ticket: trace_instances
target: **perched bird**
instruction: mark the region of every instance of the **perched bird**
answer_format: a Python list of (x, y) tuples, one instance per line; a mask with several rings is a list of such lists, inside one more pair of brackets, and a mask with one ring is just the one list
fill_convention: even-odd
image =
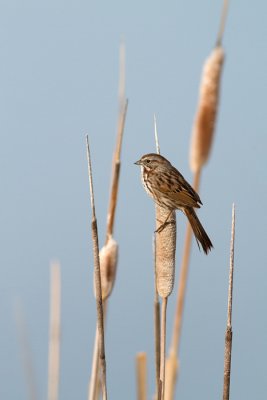
[(170, 211), (166, 219), (157, 230), (158, 233), (164, 229), (172, 212), (177, 209), (181, 210), (187, 217), (194, 233), (198, 246), (200, 243), (206, 255), (210, 251), (213, 246), (211, 241), (200, 222), (193, 208), (200, 208), (202, 204), (199, 196), (178, 170), (165, 158), (158, 154), (151, 153), (142, 156), (135, 164), (141, 166), (141, 176), (143, 185), (146, 191), (160, 207), (164, 207)]

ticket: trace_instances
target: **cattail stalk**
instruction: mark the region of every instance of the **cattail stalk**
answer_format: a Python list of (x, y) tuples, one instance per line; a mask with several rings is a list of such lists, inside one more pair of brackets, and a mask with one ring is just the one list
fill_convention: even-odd
[(94, 346), (92, 363), (91, 374), (89, 383), (88, 394), (88, 400), (96, 400), (98, 397), (98, 392), (99, 372), (99, 340), (98, 327), (96, 327), (95, 338)]
[(212, 52), (204, 64), (203, 73), (200, 87), (199, 102), (194, 123), (192, 136), (190, 160), (190, 164), (191, 168), (194, 173), (203, 167), (207, 161), (209, 156), (214, 135), (216, 121), (218, 108), (220, 89), (220, 82), (224, 57), (224, 52), (221, 46), (217, 46)]
[(137, 387), (137, 399), (140, 400), (146, 400), (147, 398), (147, 360), (146, 353), (142, 352), (141, 352), (137, 354), (136, 359), (136, 367)]
[(160, 305), (159, 298), (157, 290), (156, 275), (156, 254), (155, 250), (156, 246), (156, 237), (154, 237), (153, 245), (154, 255), (154, 288), (155, 292), (154, 299), (154, 324), (155, 346), (155, 360), (156, 382), (156, 389), (155, 400), (157, 400), (159, 395), (159, 391), (160, 369)]
[(161, 324), (161, 331), (160, 360), (160, 374), (159, 395), (159, 400), (164, 400), (165, 392), (165, 369), (166, 349), (166, 321), (167, 305), (168, 297), (164, 297), (162, 300)]
[[(224, 0), (220, 26), (215, 49), (214, 49), (204, 65), (200, 87), (199, 99), (195, 119), (193, 126), (189, 160), (191, 169), (194, 174), (194, 180), (193, 187), (198, 193), (202, 168), (208, 160), (214, 135), (218, 109), (220, 90), (220, 85), (224, 56), (224, 52), (221, 46), (222, 38), (224, 30), (227, 11), (228, 1)], [(177, 372), (178, 360), (174, 364), (173, 359), (179, 352), (180, 340), (185, 296), (187, 283), (192, 237), (192, 229), (188, 223), (186, 231), (185, 242), (180, 272), (177, 295), (176, 307), (171, 344), (169, 352), (169, 365), (173, 365), (168, 370), (168, 382), (172, 382), (172, 386), (168, 392), (167, 400), (172, 400), (174, 397), (174, 390), (177, 377)]]
[(48, 400), (58, 400), (59, 382), (60, 360), (60, 342), (61, 328), (60, 319), (61, 297), (61, 286), (60, 265), (57, 263), (52, 263), (51, 268), (51, 276), (50, 309), (50, 323), (49, 346), (48, 373)]
[[(161, 232), (157, 232), (157, 230), (167, 218), (169, 214), (169, 210), (163, 207), (156, 205), (156, 226), (155, 249), (156, 279), (156, 286), (158, 295), (162, 298), (161, 327), (160, 338), (160, 378), (158, 388), (158, 400), (164, 400), (165, 380), (165, 369), (166, 347), (166, 322), (167, 300), (173, 289), (175, 273), (175, 262), (176, 240), (176, 217), (175, 210), (170, 216), (167, 224)], [(155, 138), (156, 144), (158, 155), (159, 153), (159, 144), (156, 126), (156, 120), (154, 116)]]
[(229, 400), (230, 392), (230, 385), (231, 363), (232, 341), (232, 308), (233, 286), (234, 260), (234, 255), (235, 233), (235, 207), (233, 203), (232, 210), (232, 222), (231, 233), (230, 256), (229, 280), (228, 297), (227, 320), (227, 322), (225, 337), (225, 343), (224, 366), (224, 375), (223, 396), (223, 400)]
[[(190, 224), (187, 224), (184, 249), (182, 260), (178, 285), (177, 297), (176, 310), (174, 317), (174, 321), (173, 332), (170, 349), (170, 355), (174, 355), (178, 352), (179, 354), (180, 339), (181, 335), (182, 321), (184, 305), (186, 289), (187, 285), (188, 273), (192, 240), (192, 230)], [(193, 186), (196, 191), (198, 191), (200, 178), (200, 171), (197, 171), (194, 178)]]
[(99, 346), (99, 359), (102, 375), (101, 383), (102, 385), (103, 399), (107, 400), (106, 369), (105, 347), (104, 328), (104, 323), (103, 306), (102, 297), (101, 280), (98, 239), (97, 222), (95, 208), (92, 172), (90, 152), (88, 134), (86, 137), (87, 150), (88, 168), (89, 181), (90, 193), (90, 198), (92, 213), (92, 219), (91, 226), (93, 246), (94, 262), (94, 272), (95, 292), (97, 311), (97, 323), (99, 338), (98, 342)]
[(220, 93), (220, 84), (224, 59), (224, 52), (222, 46), (222, 38), (224, 31), (228, 7), (228, 0), (224, 0), (219, 30), (215, 47), (206, 61), (203, 68), (198, 104), (197, 110), (193, 127), (190, 157), (190, 165), (193, 172), (200, 170), (208, 160), (214, 135), (218, 109)]

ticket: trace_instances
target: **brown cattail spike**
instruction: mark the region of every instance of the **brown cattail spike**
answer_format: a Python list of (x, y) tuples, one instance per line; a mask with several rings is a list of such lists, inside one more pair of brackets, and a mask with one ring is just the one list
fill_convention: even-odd
[(190, 156), (190, 167), (194, 173), (201, 169), (208, 159), (212, 143), (216, 120), (220, 88), (220, 80), (224, 58), (224, 50), (219, 46), (214, 49), (204, 65), (200, 89), (199, 102), (193, 128)]
[[(175, 274), (175, 263), (176, 241), (176, 215), (174, 211), (171, 216), (168, 220), (168, 224), (161, 232), (156, 234), (156, 273), (157, 291), (160, 297), (164, 298), (169, 296), (173, 289)], [(162, 221), (165, 221), (169, 213), (169, 210), (156, 205), (156, 230), (162, 225)]]

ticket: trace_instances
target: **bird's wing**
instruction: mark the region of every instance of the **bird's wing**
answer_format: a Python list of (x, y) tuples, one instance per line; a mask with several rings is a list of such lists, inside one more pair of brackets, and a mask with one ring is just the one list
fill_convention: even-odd
[(199, 208), (202, 203), (199, 196), (196, 192), (191, 186), (177, 170), (173, 168), (173, 172), (162, 173), (157, 182), (157, 190), (163, 194), (167, 195), (168, 197), (181, 206), (187, 206), (192, 207)]

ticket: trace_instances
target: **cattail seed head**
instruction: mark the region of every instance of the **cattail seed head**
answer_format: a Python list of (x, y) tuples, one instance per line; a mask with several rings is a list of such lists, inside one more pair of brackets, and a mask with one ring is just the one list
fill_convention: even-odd
[(193, 128), (190, 156), (190, 167), (194, 173), (201, 169), (208, 159), (212, 142), (216, 120), (219, 99), (220, 85), (220, 80), (224, 58), (224, 52), (221, 46), (217, 46), (206, 61), (204, 65), (200, 89), (198, 106)]
[[(156, 233), (156, 244), (155, 248), (156, 256), (155, 258), (156, 262), (156, 281), (157, 291), (159, 295), (163, 298), (168, 297), (171, 293), (173, 289), (175, 274), (175, 261), (176, 239), (176, 215), (174, 211), (169, 218), (168, 221), (169, 222), (160, 233)], [(159, 228), (166, 219), (170, 211), (167, 209), (156, 205), (156, 228)]]
[(100, 265), (101, 280), (102, 298), (104, 300), (111, 294), (115, 280), (118, 256), (118, 245), (116, 241), (111, 237), (110, 237), (102, 248), (99, 253)]

